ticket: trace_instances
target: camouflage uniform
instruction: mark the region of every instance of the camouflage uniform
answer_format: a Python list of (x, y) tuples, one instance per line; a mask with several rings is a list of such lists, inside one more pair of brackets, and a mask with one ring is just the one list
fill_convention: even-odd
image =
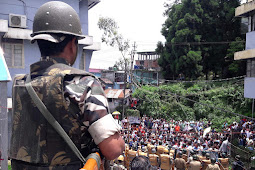
[[(92, 138), (88, 132), (89, 126), (99, 119), (108, 114), (108, 103), (100, 84), (94, 76), (84, 71), (73, 68), (67, 65), (64, 59), (60, 58), (49, 59), (38, 62), (31, 65), (31, 82), (34, 89), (40, 98), (51, 113), (60, 124), (85, 157), (90, 152), (89, 148), (92, 144)], [(12, 169), (34, 169), (47, 170), (78, 169), (82, 166), (80, 161), (66, 143), (47, 121), (34, 104), (26, 90), (25, 85), (26, 76), (22, 75), (15, 78), (13, 86), (13, 128), (11, 142), (10, 158), (12, 159)]]

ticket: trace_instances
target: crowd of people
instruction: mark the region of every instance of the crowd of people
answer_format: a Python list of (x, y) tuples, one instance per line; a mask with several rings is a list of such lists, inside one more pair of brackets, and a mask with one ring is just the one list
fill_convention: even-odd
[[(122, 134), (126, 144), (126, 148), (125, 153), (118, 158), (116, 163), (122, 164), (122, 168), (131, 168), (131, 160), (138, 156), (143, 156), (147, 157), (151, 164), (156, 169), (169, 169), (173, 168), (180, 169), (228, 169), (230, 161), (229, 157), (232, 145), (231, 142), (233, 138), (237, 139), (239, 145), (247, 148), (252, 151), (254, 150), (255, 128), (255, 122), (243, 119), (239, 122), (234, 122), (229, 125), (225, 122), (222, 126), (221, 132), (217, 132), (212, 128), (212, 123), (209, 121), (206, 122), (202, 121), (177, 121), (173, 120), (167, 121), (163, 119), (154, 119), (147, 117), (142, 117), (140, 123), (130, 124), (128, 120), (122, 121)], [(234, 161), (231, 161), (233, 169), (244, 169), (244, 164), (241, 162), (240, 155), (236, 155)]]

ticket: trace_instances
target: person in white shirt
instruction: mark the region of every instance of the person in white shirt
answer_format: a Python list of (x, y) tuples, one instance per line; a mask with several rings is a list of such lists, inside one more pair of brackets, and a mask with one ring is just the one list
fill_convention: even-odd
[(227, 154), (229, 152), (229, 148), (230, 142), (229, 144), (228, 138), (225, 138), (225, 139), (222, 143), (220, 147), (219, 151)]

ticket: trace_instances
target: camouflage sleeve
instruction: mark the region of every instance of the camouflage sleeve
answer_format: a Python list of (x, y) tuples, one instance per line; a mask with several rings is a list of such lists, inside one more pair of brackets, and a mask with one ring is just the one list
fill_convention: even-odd
[(91, 135), (94, 140), (95, 144), (99, 144), (99, 143), (113, 135), (117, 132), (120, 132), (121, 127), (116, 123), (111, 114), (109, 114), (108, 106), (108, 102), (103, 90), (99, 82), (94, 78), (90, 76), (76, 76), (71, 80), (65, 83), (66, 84), (65, 88), (66, 94), (68, 94), (70, 101), (77, 103), (79, 108), (80, 112), (79, 116), (84, 125), (88, 127), (88, 131)]
[(92, 124), (109, 113), (108, 108), (108, 102), (103, 90), (99, 82), (94, 78), (90, 76), (76, 76), (71, 80), (65, 81), (65, 96), (68, 96), (69, 100), (74, 103), (78, 105), (80, 111), (79, 115), (80, 119), (84, 124), (84, 125), (88, 126)]

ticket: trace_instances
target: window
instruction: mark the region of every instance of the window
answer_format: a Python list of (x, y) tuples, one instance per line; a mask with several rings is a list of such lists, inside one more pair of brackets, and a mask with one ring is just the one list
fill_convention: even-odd
[(2, 39), (2, 45), (4, 53), (4, 56), (8, 67), (13, 68), (24, 68), (24, 63), (23, 44), (23, 40), (9, 39)]
[(159, 73), (153, 73), (153, 79), (157, 79), (157, 74)]
[(249, 18), (245, 17), (247, 18), (241, 18), (241, 34), (246, 34), (248, 32), (249, 28)]
[(251, 16), (251, 31), (254, 31), (255, 29), (255, 14)]
[(115, 73), (115, 82), (124, 82), (124, 73)]

